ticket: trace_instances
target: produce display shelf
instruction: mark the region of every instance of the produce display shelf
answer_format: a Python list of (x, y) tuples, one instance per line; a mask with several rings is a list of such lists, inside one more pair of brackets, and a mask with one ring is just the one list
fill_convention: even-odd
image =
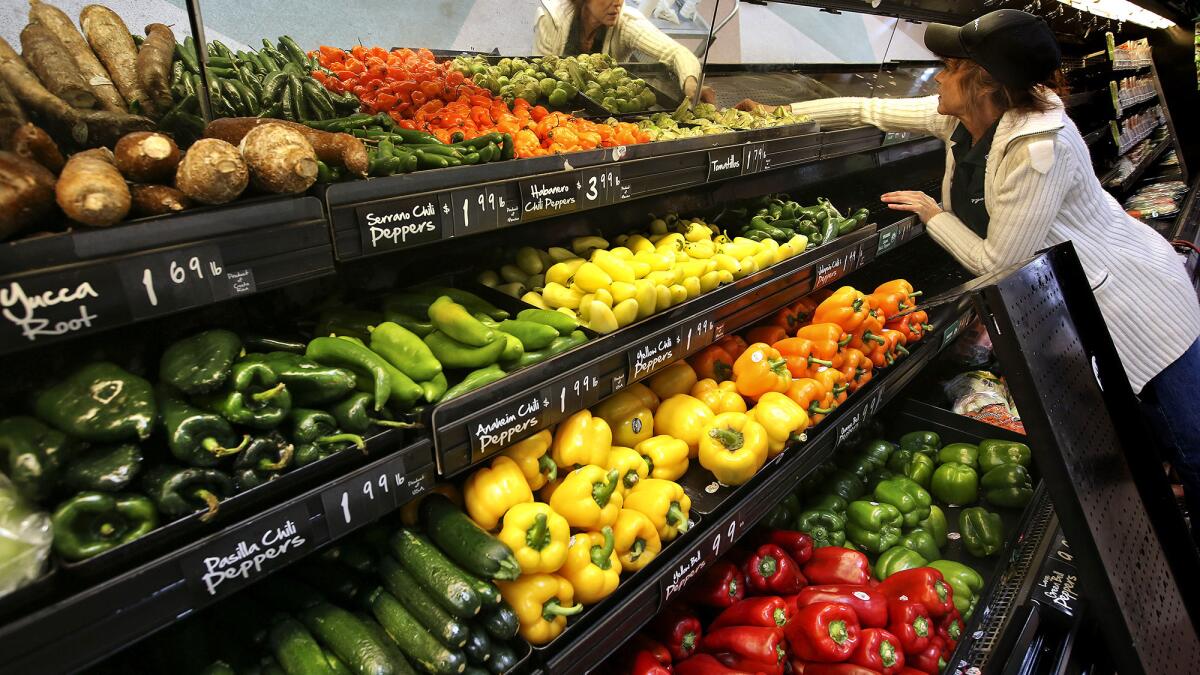
[(424, 438), (399, 448), (401, 434), (391, 429), (367, 440), (371, 461), (358, 469), (132, 569), (106, 582), (83, 587), (79, 592), (0, 626), (0, 640), (6, 655), (0, 673), (69, 672), (80, 670), (284, 567), (319, 548), (391, 512), (432, 487), (435, 476), (430, 442)]
[(1096, 89), (1095, 90), (1081, 91), (1070, 94), (1063, 99), (1064, 106), (1068, 109), (1081, 107), (1090, 103), (1102, 93), (1107, 93), (1107, 90)]
[(1139, 143), (1152, 135), (1160, 128), (1164, 126), (1164, 123), (1160, 121), (1160, 123), (1139, 133), (1125, 143), (1118, 146), (1118, 155), (1123, 156), (1133, 149)]
[(1118, 121), (1131, 115), (1132, 113), (1141, 111), (1148, 107), (1148, 104), (1156, 102), (1157, 96), (1157, 92), (1150, 92), (1149, 95), (1145, 95), (1128, 102), (1123, 102), (1119, 103), (1115, 111)]
[(882, 228), (864, 229), (678, 305), (647, 320), (589, 342), (538, 367), (524, 369), (490, 385), (434, 407), (429, 420), (440, 475), (447, 476), (461, 472), (508, 445), (548, 427), (620, 389), (706, 347), (721, 336), (737, 330), (812, 291), (831, 284), (924, 231), (922, 223), (910, 217)]
[(622, 584), (617, 593), (587, 611), (557, 639), (533, 652), (541, 659), (542, 673), (583, 673), (604, 661), (614, 648), (614, 636), (631, 636), (705, 569), (724, 554), (810, 472), (831, 457), (838, 447), (909, 383), (967, 324), (973, 309), (944, 306), (935, 310), (932, 318), (936, 331), (914, 349), (908, 357), (881, 374), (834, 411), (818, 428), (808, 430), (805, 442), (776, 456), (747, 483), (733, 490), (722, 490), (726, 499), (668, 548), (646, 568)]
[(1160, 159), (1166, 150), (1173, 146), (1170, 139), (1164, 139), (1151, 151), (1150, 151), (1134, 169), (1132, 173), (1123, 180), (1109, 188), (1119, 194), (1123, 195), (1136, 185), (1148, 169)]
[(334, 262), (322, 206), (319, 200), (306, 196), (263, 199), (132, 222), (105, 229), (85, 229), (37, 237), (30, 237), (0, 244), (0, 309), (0, 355), (15, 352), (278, 287), (333, 273)]

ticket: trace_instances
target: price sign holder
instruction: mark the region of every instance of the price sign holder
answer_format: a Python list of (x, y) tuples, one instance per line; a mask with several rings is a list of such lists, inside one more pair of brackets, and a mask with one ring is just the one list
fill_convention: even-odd
[(862, 259), (860, 247), (856, 246), (833, 257), (818, 262), (816, 266), (813, 291), (829, 285), (857, 269)]
[(878, 231), (878, 242), (876, 252), (876, 256), (882, 255), (899, 244), (900, 240), (900, 222), (886, 226)]
[(742, 175), (746, 175), (765, 171), (771, 169), (771, 161), (767, 154), (767, 147), (765, 142), (759, 142), (755, 143), (748, 143), (743, 146), (743, 162)]
[(579, 173), (572, 171), (546, 175), (541, 177), (519, 181), (521, 216), (522, 223), (530, 221), (574, 212), (579, 209), (582, 186)]
[(338, 539), (347, 533), (390, 512), (410, 497), (410, 489), (406, 485), (405, 458), (403, 454), (399, 454), (387, 461), (365, 467), (348, 475), (323, 490), (320, 496), (330, 541)]
[(595, 208), (610, 205), (628, 198), (627, 194), (623, 196), (621, 173), (620, 165), (608, 165), (586, 169), (580, 171), (580, 185), (578, 199), (581, 208)]
[(453, 228), (452, 219), (448, 217), (449, 204), (443, 205), (442, 200), (436, 193), (422, 196), (369, 203), (355, 208), (360, 240), (364, 254), (378, 253), (412, 247), (449, 237)]
[(719, 520), (717, 526), (706, 532), (704, 536), (690, 544), (690, 549), (674, 567), (662, 572), (659, 582), (659, 594), (660, 606), (679, 596), (689, 584), (699, 577), (705, 569), (723, 556), (744, 533), (748, 524), (739, 509)]
[(709, 151), (706, 155), (707, 163), (707, 174), (706, 181), (711, 182), (739, 176), (743, 174), (744, 156), (742, 146), (733, 146)]
[(137, 256), (118, 266), (131, 312), (135, 319), (143, 319), (202, 305), (255, 291), (253, 271), (246, 269), (234, 271), (226, 269), (219, 249), (214, 243)]
[(501, 197), (493, 188), (486, 186), (467, 188), (452, 191), (448, 199), (449, 208), (453, 225), (453, 236), (459, 237), (495, 229), (499, 226), (501, 218)]
[(708, 314), (683, 322), (636, 343), (627, 350), (628, 374), (625, 383), (633, 383), (651, 376), (655, 373), (711, 344), (713, 340), (716, 321)]
[(100, 264), (63, 268), (38, 274), (31, 274), (0, 281), (0, 347), (9, 351), (72, 337), (118, 325), (129, 320), (130, 311), (121, 277), (113, 265)]
[(884, 392), (883, 382), (880, 381), (866, 400), (849, 415), (839, 421), (834, 442), (835, 449), (840, 447), (860, 429), (864, 426), (869, 419), (877, 413), (883, 402)]
[(557, 421), (551, 414), (558, 402), (552, 400), (552, 396), (558, 395), (558, 391), (551, 391), (551, 386), (532, 392), (524, 392), (469, 419), (465, 424), (471, 449), (471, 462), (477, 461), (506, 447), (514, 442), (531, 435)]

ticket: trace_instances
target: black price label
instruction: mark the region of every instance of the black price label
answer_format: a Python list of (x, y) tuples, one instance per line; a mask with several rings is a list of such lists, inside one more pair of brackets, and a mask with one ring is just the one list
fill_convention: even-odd
[(743, 146), (743, 166), (742, 175), (765, 171), (771, 169), (771, 161), (767, 154), (766, 143), (759, 143), (750, 143)]
[(832, 258), (828, 258), (817, 263), (813, 290), (819, 289), (836, 281), (856, 269), (861, 257), (859, 250), (856, 246), (854, 249), (844, 252)]
[(707, 181), (710, 182), (740, 176), (742, 172), (744, 156), (741, 146), (736, 146), (717, 150), (711, 150), (707, 152), (708, 169), (707, 174)]
[(45, 273), (19, 277), (0, 282), (0, 347), (7, 351), (106, 328), (125, 322), (130, 316), (124, 288), (117, 270), (112, 265), (100, 264), (91, 267), (63, 269)]
[(882, 405), (884, 390), (882, 386), (877, 386), (869, 398), (848, 417), (839, 422), (835, 443), (835, 448), (839, 447), (855, 434), (872, 416), (876, 414)]
[(302, 501), (260, 517), (184, 555), (180, 560), (181, 570), (187, 584), (197, 597), (207, 599), (225, 596), (288, 564), (292, 560), (310, 553), (314, 546), (307, 506)]
[(216, 245), (203, 245), (137, 257), (121, 264), (120, 271), (132, 315), (138, 319), (150, 317), (207, 304), (239, 295), (253, 293), (255, 289), (253, 271), (249, 269), (233, 271), (225, 268), (219, 249)]
[(320, 495), (329, 533), (330, 540), (336, 540), (347, 533), (392, 511), (397, 505), (410, 498), (410, 491), (406, 484), (404, 456), (399, 455), (354, 472), (324, 490)]
[(1069, 616), (1076, 616), (1079, 599), (1079, 577), (1073, 565), (1066, 564), (1054, 558), (1047, 558), (1033, 589), (1032, 599), (1041, 604), (1052, 607)]
[(371, 253), (405, 248), (441, 239), (447, 235), (441, 210), (442, 205), (436, 194), (422, 197), (392, 200), (356, 207), (363, 253)]
[(682, 337), (679, 327), (674, 327), (640, 342), (627, 350), (627, 357), (629, 366), (627, 382), (632, 383), (650, 376), (673, 363), (682, 353)]
[(715, 321), (709, 317), (705, 316), (684, 324), (680, 329), (681, 345), (680, 356), (684, 357), (689, 356), (712, 343), (715, 327)]
[(900, 223), (894, 223), (878, 231), (878, 242), (876, 256), (878, 256), (889, 251), (900, 243)]
[(597, 403), (602, 398), (600, 390), (601, 382), (598, 376), (589, 371), (578, 371), (560, 379), (548, 388), (549, 398), (549, 413), (556, 421)]
[(548, 390), (534, 392), (525, 392), (501, 406), (471, 419), (467, 424), (467, 431), (472, 451), (473, 461), (499, 450), (538, 431), (549, 423), (552, 402)]
[(610, 205), (628, 197), (622, 197), (622, 185), (620, 166), (608, 166), (608, 167), (585, 169), (580, 174), (579, 201), (582, 207), (589, 208)]
[(962, 329), (965, 322), (964, 317), (960, 316), (947, 326), (943, 331), (940, 349), (943, 349), (958, 336)]
[(493, 192), (497, 195), (497, 202), (499, 210), (498, 223), (499, 227), (519, 224), (522, 219), (520, 193), (516, 183), (508, 183), (494, 188)]
[(696, 541), (680, 562), (664, 574), (660, 583), (660, 600), (665, 603), (683, 591), (689, 583), (698, 577), (706, 567), (722, 557), (742, 535), (746, 527), (746, 522), (741, 513), (735, 512), (727, 517), (709, 532)]
[(526, 221), (554, 216), (574, 212), (579, 208), (579, 195), (582, 190), (582, 183), (577, 172), (564, 172), (539, 178), (520, 181), (520, 192), (522, 220)]
[(500, 220), (501, 198), (491, 189), (487, 187), (454, 190), (449, 197), (449, 204), (453, 225), (453, 236), (462, 236), (497, 228)]

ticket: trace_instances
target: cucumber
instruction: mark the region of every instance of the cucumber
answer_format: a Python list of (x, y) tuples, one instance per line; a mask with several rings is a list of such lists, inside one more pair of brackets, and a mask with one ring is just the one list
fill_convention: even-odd
[(359, 599), (365, 597), (371, 586), (361, 574), (341, 564), (324, 561), (314, 560), (295, 567), (295, 573), (303, 581), (311, 585), (330, 599), (340, 604), (351, 606), (358, 604)]
[(482, 610), (498, 607), (503, 600), (498, 588), (494, 583), (480, 578), (471, 576), (470, 580), (473, 588), (479, 596)]
[(466, 659), (463, 653), (450, 650), (433, 637), (404, 607), (396, 598), (382, 588), (375, 588), (368, 597), (368, 603), (374, 616), (396, 643), (404, 654), (421, 668), (435, 675), (457, 675), (466, 667)]
[(488, 675), (489, 671), (485, 668), (471, 664), (466, 669), (462, 675)]
[(323, 602), (302, 611), (300, 617), (302, 621), (318, 640), (332, 651), (356, 675), (399, 675), (405, 672), (402, 665), (393, 662), (385, 646), (352, 614), (327, 602)]
[(486, 665), (491, 658), (492, 654), (492, 643), (487, 633), (478, 622), (473, 622), (469, 623), (470, 635), (464, 650), (472, 663)]
[(491, 673), (499, 675), (510, 670), (517, 664), (517, 658), (515, 652), (509, 645), (495, 642), (492, 646), (492, 657), (486, 664)]
[(467, 576), (426, 539), (408, 529), (401, 529), (390, 540), (391, 550), (401, 564), (435, 599), (440, 605), (454, 616), (465, 619), (475, 616), (480, 610), (481, 600), (473, 585), (471, 578)]
[[(424, 529), (442, 551), (467, 572), (489, 579), (516, 580), (521, 574), (520, 566), (510, 548), (474, 523), (463, 511), (444, 495), (433, 493), (422, 500), (419, 507), (420, 519)], [(550, 331), (551, 335), (546, 344), (558, 334), (555, 330), (547, 326), (525, 322), (511, 322), (537, 326)]]
[(422, 625), (429, 632), (443, 644), (451, 648), (461, 648), (467, 641), (469, 634), (467, 626), (444, 610), (417, 582), (402, 566), (389, 556), (383, 556), (379, 562), (378, 573), (384, 585)]
[(343, 543), (340, 561), (345, 565), (359, 572), (370, 573), (374, 571), (377, 563), (377, 557), (369, 547), (357, 541)]
[(273, 623), (268, 634), (268, 643), (276, 660), (288, 675), (333, 675), (333, 671), (330, 667), (319, 644), (299, 621), (288, 615), (280, 615)]
[(515, 637), (519, 630), (519, 619), (512, 607), (506, 602), (502, 600), (499, 605), (482, 614), (479, 621), (492, 637), (498, 640), (509, 640)]
[(416, 675), (417, 671), (407, 660), (398, 646), (387, 633), (385, 629), (381, 626), (368, 614), (359, 612), (355, 614), (370, 634), (383, 645), (392, 661), (402, 665), (399, 672), (408, 675)]
[(334, 675), (353, 675), (347, 666), (333, 653), (323, 648), (322, 652), (331, 671)]

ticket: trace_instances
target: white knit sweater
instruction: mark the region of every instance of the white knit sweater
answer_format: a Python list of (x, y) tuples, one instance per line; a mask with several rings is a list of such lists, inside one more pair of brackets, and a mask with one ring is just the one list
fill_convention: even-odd
[(997, 128), (985, 170), (985, 202), (990, 218), (986, 239), (978, 236), (953, 214), (949, 191), (955, 164), (950, 138), (959, 120), (937, 113), (938, 96), (914, 99), (833, 98), (793, 104), (792, 109), (831, 127), (869, 125), (888, 131), (921, 131), (946, 141), (946, 170), (942, 185), (943, 212), (927, 222), (927, 232), (971, 272), (981, 274), (1025, 260), (1038, 250), (1072, 240), (1135, 392), (1185, 352), (1200, 334), (1200, 306), (1185, 270), (1183, 258), (1153, 229), (1126, 214), (1116, 199), (1106, 192), (1093, 172), (1086, 143), (1056, 97), (1050, 94), (1055, 107), (1040, 113), (1005, 113)]

